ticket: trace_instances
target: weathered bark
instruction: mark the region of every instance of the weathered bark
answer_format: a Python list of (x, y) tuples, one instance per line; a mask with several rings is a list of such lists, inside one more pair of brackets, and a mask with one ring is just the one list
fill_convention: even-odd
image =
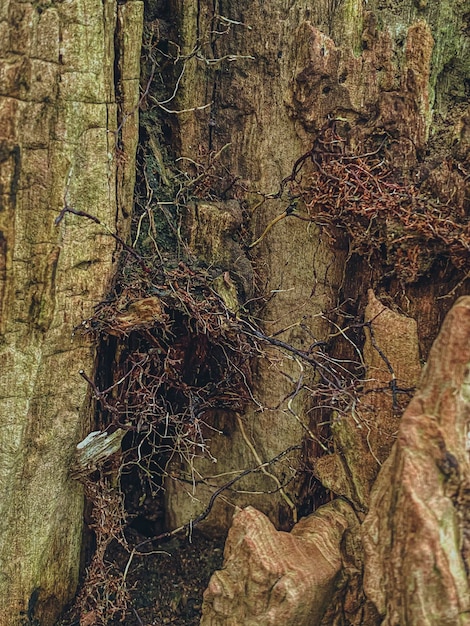
[[(236, 515), (226, 543), (224, 568), (214, 574), (205, 595), (202, 625), (256, 624), (381, 624), (390, 626), (437, 625), (464, 625), (470, 623), (470, 595), (468, 575), (470, 560), (470, 531), (469, 498), (470, 489), (469, 432), (470, 297), (459, 300), (450, 312), (432, 349), (418, 392), (405, 412), (399, 427), (398, 439), (372, 490), (369, 512), (361, 527), (365, 552), (365, 591), (369, 601), (358, 602), (355, 575), (360, 577), (361, 562), (356, 561), (362, 546), (351, 549), (343, 537), (349, 533), (357, 541), (359, 537), (359, 521), (350, 507), (340, 500), (320, 508), (316, 513), (301, 521), (290, 534), (276, 532), (262, 514), (249, 508)], [(374, 611), (370, 601), (376, 605), (379, 615)], [(346, 591), (341, 601), (337, 599)]]
[[(388, 455), (398, 421), (394, 395), (387, 398), (373, 392), (374, 385), (414, 385), (419, 367), (418, 347), (424, 359), (452, 298), (466, 288), (461, 274), (449, 268), (452, 260), (425, 259), (414, 277), (383, 275), (382, 263), (352, 254), (339, 237), (336, 250), (322, 229), (293, 218), (280, 222), (248, 250), (237, 238), (240, 228), (251, 229), (254, 242), (274, 217), (284, 212), (292, 199), (279, 186), (328, 120), (336, 119), (350, 150), (361, 150), (366, 143), (387, 147), (383, 156), (396, 169), (420, 181), (423, 190), (464, 218), (468, 207), (466, 185), (470, 140), (468, 111), (464, 91), (470, 62), (460, 54), (468, 43), (468, 11), (462, 2), (371, 1), (263, 2), (173, 0), (179, 40), (174, 99), (168, 93), (160, 104), (182, 110), (178, 123), (166, 120), (180, 169), (205, 159), (217, 163), (210, 197), (187, 204), (183, 222), (190, 245), (202, 261), (221, 270), (212, 285), (232, 310), (254, 298), (264, 297), (263, 305), (252, 309), (267, 335), (276, 335), (299, 351), (328, 336), (325, 313), (348, 301), (357, 321), (363, 313), (368, 327), (363, 354), (369, 380), (369, 407), (331, 422), (333, 453), (309, 460), (318, 481), (348, 502), (357, 515), (347, 528), (351, 542), (333, 557), (342, 564), (339, 588), (323, 622), (339, 624), (347, 612), (350, 624), (373, 624), (377, 616), (360, 612), (362, 552), (357, 528), (370, 503), (370, 492), (380, 465)], [(77, 368), (92, 372), (95, 350), (84, 337), (69, 339), (74, 329), (103, 295), (112, 272), (115, 243), (102, 226), (126, 233), (133, 188), (142, 3), (84, 0), (41, 4), (8, 0), (0, 9), (1, 94), (0, 327), (3, 364), (1, 430), (2, 434), (0, 544), (2, 562), (0, 617), (3, 623), (19, 623), (20, 612), (47, 625), (76, 587), (82, 494), (67, 474), (75, 443), (86, 435), (91, 403)], [(252, 401), (244, 414), (215, 411), (209, 416), (212, 458), (172, 465), (167, 487), (167, 521), (172, 528), (195, 518), (227, 475), (265, 463), (292, 445), (297, 450), (239, 483), (239, 491), (218, 499), (205, 527), (221, 533), (229, 526), (234, 505), (255, 504), (281, 529), (295, 521), (301, 500), (295, 475), (300, 465), (300, 444), (311, 429), (309, 384), (315, 382), (300, 360), (267, 351), (253, 367)], [(367, 590), (385, 619), (418, 623), (422, 616), (410, 600), (401, 613), (407, 578), (398, 594), (375, 589), (371, 581), (376, 573), (387, 583), (394, 577), (397, 558), (381, 571), (376, 559), (387, 559), (386, 547), (399, 554), (402, 544), (390, 544), (387, 523), (396, 524), (403, 514), (383, 495), (391, 491), (390, 464), (383, 468), (372, 503), (367, 538), (373, 520), (385, 541), (378, 546), (368, 543)], [(448, 577), (435, 583), (446, 600), (437, 612), (444, 619), (462, 619), (466, 548)], [(464, 458), (453, 452), (440, 461), (450, 486), (444, 505), (465, 496), (465, 487), (455, 487), (453, 457), (463, 468)], [(390, 267), (398, 254), (392, 227), (383, 241), (383, 264)], [(102, 225), (67, 212), (56, 226), (54, 220), (64, 206), (94, 215)], [(178, 479), (198, 476), (211, 477), (211, 488), (195, 481), (190, 494)], [(166, 176), (160, 148), (154, 140), (154, 157), (164, 185)], [(410, 564), (411, 576), (428, 576), (428, 562)], [(389, 324), (407, 346), (386, 336)], [(310, 613), (320, 620), (324, 597)], [(405, 478), (396, 487), (398, 501), (406, 490)], [(467, 519), (457, 515), (454, 522), (463, 532)], [(433, 474), (420, 493), (437, 486)], [(290, 614), (308, 620), (308, 615), (294, 608)], [(402, 439), (391, 458), (400, 459)], [(417, 322), (391, 311), (394, 306)], [(386, 501), (388, 516), (376, 506)], [(327, 574), (328, 584), (335, 578), (335, 568)], [(393, 301), (389, 310), (379, 301)]]
[(403, 415), (397, 441), (391, 454), (381, 471), (372, 492), (370, 510), (363, 524), (364, 542), (366, 554), (364, 583), (367, 595), (373, 600), (383, 618), (383, 625), (470, 625), (470, 588), (468, 576), (470, 569), (470, 474), (469, 451), (470, 411), (469, 380), (470, 352), (470, 296), (459, 300), (448, 315), (430, 354), (418, 392)]
[[(302, 1), (286, 8), (285, 3), (227, 3), (222, 12), (224, 16), (246, 24), (232, 27), (229, 34), (216, 40), (212, 32), (214, 13), (211, 2), (178, 2), (177, 9), (180, 19), (182, 53), (192, 50), (198, 37), (213, 42), (201, 50), (213, 66), (194, 59), (187, 63), (178, 98), (178, 108), (185, 109), (213, 103), (209, 109), (180, 116), (179, 151), (182, 156), (194, 159), (198, 151), (217, 152), (230, 143), (219, 159), (249, 192), (243, 198), (245, 211), (252, 212), (253, 242), (270, 221), (285, 210), (290, 199), (270, 199), (257, 208), (261, 194), (277, 194), (283, 178), (289, 174), (295, 161), (308, 147), (296, 131), (296, 125), (284, 103), (290, 96), (295, 57), (297, 30), (306, 10)], [(309, 229), (299, 220), (291, 220), (274, 230), (249, 254), (235, 250), (231, 260), (214, 254), (208, 261), (229, 272), (239, 288), (241, 304), (255, 295), (255, 280), (267, 299), (262, 312), (265, 330), (269, 335), (285, 329), (278, 337), (300, 349), (307, 349), (311, 342), (325, 338), (326, 325), (321, 313), (333, 307), (342, 279), (344, 253), (334, 254), (312, 224)], [(308, 423), (309, 393), (302, 388), (288, 408), (294, 381), (303, 376), (306, 383), (310, 374), (302, 370), (302, 364), (277, 352), (270, 356), (278, 362), (273, 367), (269, 358), (258, 362), (255, 367), (252, 390), (255, 401), (243, 415), (217, 414), (212, 421), (216, 429), (228, 434), (211, 433), (211, 453), (217, 460), (216, 467), (209, 461), (196, 462), (196, 470), (203, 475), (222, 474), (255, 466), (268, 461), (290, 446), (300, 444), (305, 433), (301, 422)], [(213, 514), (206, 524), (207, 529), (227, 529), (235, 506), (249, 502), (266, 513), (274, 523), (285, 528), (296, 518), (297, 483), (291, 480), (299, 463), (299, 452), (293, 452), (282, 461), (244, 479), (238, 488), (251, 493), (250, 497), (233, 495), (216, 503)], [(195, 517), (206, 505), (212, 490), (200, 485), (191, 499), (182, 483), (170, 480), (167, 485), (167, 510), (169, 526), (174, 526)], [(233, 63), (225, 60), (226, 55), (234, 55)], [(228, 209), (221, 203), (221, 215)], [(242, 260), (242, 270), (235, 265)]]
[[(386, 158), (407, 177), (428, 178), (427, 189), (455, 202), (457, 211), (463, 210), (463, 176), (450, 173), (444, 186), (445, 166), (441, 155), (458, 136), (460, 142), (451, 149), (460, 160), (469, 151), (464, 103), (454, 93), (468, 71), (468, 62), (454, 57), (464, 47), (463, 8), (444, 3), (417, 4), (409, 0), (401, 3), (319, 2), (313, 7), (303, 2), (245, 3), (226, 2), (214, 9), (211, 2), (175, 2), (182, 55), (189, 55), (178, 88), (176, 109), (184, 110), (173, 127), (180, 165), (220, 151), (219, 160), (237, 179), (245, 193), (220, 182), (219, 201), (208, 211), (205, 204), (188, 216), (191, 243), (204, 261), (228, 271), (247, 300), (254, 294), (247, 286), (254, 279), (268, 298), (260, 313), (266, 333), (276, 335), (300, 350), (325, 337), (326, 327), (322, 314), (349, 297), (359, 315), (365, 311), (368, 289), (378, 287), (378, 295), (391, 297), (404, 313), (416, 319), (420, 356), (426, 355), (450, 301), (433, 299), (446, 292), (446, 280), (460, 280), (437, 265), (435, 279), (403, 287), (403, 279), (383, 278), (381, 266), (372, 266), (340, 249), (332, 250), (327, 237), (298, 220), (285, 220), (272, 229), (250, 253), (224, 245), (231, 233), (222, 229), (233, 211), (226, 202), (238, 202), (250, 216), (253, 240), (286, 208), (289, 198), (269, 198), (259, 207), (259, 193), (275, 195), (297, 158), (312, 146), (312, 140), (328, 119), (336, 119), (350, 147), (359, 150), (374, 137), (388, 139)], [(211, 460), (196, 461), (195, 470), (205, 476), (221, 474), (265, 462), (290, 445), (298, 444), (306, 433), (300, 422), (308, 425), (309, 394), (303, 389), (289, 405), (294, 381), (303, 373), (297, 361), (278, 356), (278, 367), (261, 360), (255, 367), (253, 394), (256, 401), (243, 415), (215, 414), (211, 424), (224, 435), (211, 431), (211, 453), (217, 460), (216, 472)], [(271, 520), (284, 527), (294, 520), (300, 486), (293, 480), (282, 490), (278, 489), (299, 462), (295, 452), (281, 464), (269, 468), (270, 477), (260, 472), (245, 479), (239, 488), (257, 493), (218, 500), (206, 527), (224, 529), (230, 522), (233, 506), (249, 502), (267, 513)], [(183, 484), (171, 479), (167, 486), (167, 514), (170, 527), (195, 517), (205, 506), (212, 490), (201, 485), (191, 489), (191, 497)], [(368, 454), (372, 467), (364, 481), (353, 475), (359, 466), (349, 469), (349, 495), (360, 489), (353, 498), (365, 511), (367, 495), (379, 466), (389, 452), (393, 440), (380, 442), (381, 452), (371, 449), (371, 439), (365, 427), (363, 441), (344, 463)], [(343, 449), (356, 424), (335, 428), (338, 448)], [(217, 14), (232, 20), (229, 33), (221, 37), (214, 33)], [(389, 405), (386, 423), (376, 426), (393, 434), (398, 420)], [(407, 381), (411, 387), (416, 380), (418, 345), (413, 337), (413, 373)], [(173, 477), (191, 475), (191, 467), (172, 467)], [(386, 246), (394, 246), (392, 228)]]
[[(78, 374), (79, 368), (92, 375), (96, 351), (88, 339), (72, 333), (105, 294), (113, 271), (116, 242), (106, 231), (106, 227), (125, 236), (132, 201), (135, 157), (142, 8), (141, 1), (118, 6), (113, 1), (79, 0), (72, 2), (31, 3), (6, 0), (0, 7), (0, 345), (1, 356), (0, 421), (0, 624), (51, 623), (76, 589), (80, 559), (83, 497), (81, 487), (68, 476), (76, 444), (88, 432), (93, 413), (86, 383)], [(65, 206), (94, 215), (102, 224), (69, 213), (63, 214), (59, 223), (54, 222)], [(122, 106), (118, 113), (117, 95)]]
[[(376, 149), (401, 180), (418, 184), (420, 194), (452, 208), (457, 219), (464, 219), (468, 208), (469, 115), (463, 88), (470, 72), (469, 60), (462, 53), (468, 44), (468, 13), (460, 2), (367, 2), (357, 1), (305, 3), (300, 1), (284, 2), (174, 2), (185, 72), (179, 78), (175, 109), (183, 110), (171, 127), (179, 167), (216, 157), (222, 168), (237, 177), (238, 188), (228, 176), (211, 185), (211, 202), (196, 199), (187, 210), (186, 227), (190, 244), (204, 262), (230, 273), (224, 285), (236, 284), (225, 300), (239, 305), (255, 296), (265, 295), (263, 306), (253, 309), (264, 330), (301, 350), (326, 336), (325, 312), (344, 303), (354, 320), (365, 319), (375, 338), (366, 330), (353, 347), (339, 347), (334, 355), (351, 360), (360, 350), (368, 373), (363, 408), (331, 422), (333, 454), (318, 455), (318, 446), (310, 459), (316, 478), (337, 495), (347, 499), (358, 515), (349, 562), (343, 552), (343, 582), (324, 618), (324, 624), (354, 623), (375, 624), (382, 620), (371, 610), (365, 618), (361, 613), (363, 549), (358, 528), (370, 505), (370, 492), (380, 468), (390, 452), (399, 424), (399, 402), (418, 379), (421, 359), (425, 361), (439, 327), (454, 298), (465, 291), (467, 282), (449, 251), (421, 256), (412, 275), (399, 274), (392, 268), (408, 251), (394, 240), (407, 241), (407, 223), (403, 223), (398, 234), (388, 223), (381, 249), (375, 257), (362, 258), (338, 235), (336, 248), (322, 230), (296, 220), (281, 221), (250, 250), (229, 243), (244, 210), (244, 228), (251, 228), (254, 242), (274, 217), (284, 212), (291, 198), (275, 195), (298, 157), (309, 150), (328, 120), (333, 120), (352, 155)], [(268, 461), (284, 449), (302, 441), (310, 418), (311, 399), (305, 387), (291, 400), (301, 375), (309, 376), (297, 361), (277, 354), (275, 359), (260, 360), (253, 368), (253, 402), (242, 416), (226, 412), (204, 417), (211, 423), (211, 453), (218, 465), (208, 459), (172, 465), (166, 493), (167, 519), (171, 528), (195, 518), (205, 507), (215, 486), (223, 483), (231, 473)], [(228, 527), (234, 506), (252, 505), (261, 509), (278, 528), (288, 527), (300, 502), (299, 483), (291, 479), (300, 461), (296, 451), (281, 464), (249, 476), (239, 485), (240, 493), (225, 493), (216, 503), (205, 529), (222, 532)], [(402, 599), (393, 595), (390, 606), (371, 592), (380, 612), (394, 616)], [(215, 33), (218, 14), (228, 19), (229, 32), (221, 38)], [(465, 588), (465, 571), (455, 571), (455, 585)], [(407, 624), (419, 623), (419, 614), (411, 608)], [(390, 388), (393, 394), (374, 393), (374, 387)], [(211, 488), (194, 479), (209, 476)], [(426, 581), (427, 569), (414, 572)], [(381, 559), (389, 557), (377, 548)]]

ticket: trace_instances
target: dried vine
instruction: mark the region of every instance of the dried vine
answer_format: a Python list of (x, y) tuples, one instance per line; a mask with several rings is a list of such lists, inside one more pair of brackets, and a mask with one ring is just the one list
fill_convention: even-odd
[[(290, 198), (302, 201), (307, 213), (295, 210), (295, 202), (291, 204), (283, 215), (276, 218), (273, 222), (289, 215), (316, 223), (328, 233), (333, 241), (344, 234), (349, 238), (350, 254), (358, 254), (372, 263), (374, 258), (405, 283), (412, 283), (428, 273), (437, 257), (448, 259), (462, 274), (470, 271), (470, 223), (467, 215), (457, 207), (450, 197), (444, 202), (422, 191), (421, 186), (404, 181), (388, 164), (384, 154), (384, 141), (376, 150), (356, 155), (348, 148), (347, 143), (336, 131), (336, 123), (330, 122), (318, 135), (311, 148), (297, 160), (290, 175), (282, 181), (278, 197), (288, 188)], [(463, 187), (470, 176), (459, 163), (450, 164), (462, 179)]]

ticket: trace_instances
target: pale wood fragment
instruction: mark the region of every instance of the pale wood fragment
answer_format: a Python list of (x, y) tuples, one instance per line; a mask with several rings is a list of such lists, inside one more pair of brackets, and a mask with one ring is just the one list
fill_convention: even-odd
[(470, 591), (468, 575), (470, 568), (470, 497), (470, 461), (467, 447), (470, 424), (469, 370), (470, 366), (470, 297), (464, 297), (457, 302), (447, 316), (432, 349), (417, 393), (408, 407), (401, 421), (397, 441), (389, 458), (384, 464), (372, 491), (370, 510), (363, 524), (363, 534), (366, 557), (365, 564), (365, 590), (383, 617), (383, 626), (414, 625), (435, 626), (470, 625)]

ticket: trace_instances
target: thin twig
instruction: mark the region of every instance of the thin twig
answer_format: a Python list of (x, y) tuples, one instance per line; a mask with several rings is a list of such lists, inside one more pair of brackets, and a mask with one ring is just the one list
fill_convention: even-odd
[(202, 513), (192, 520), (171, 531), (166, 532), (151, 538), (145, 540), (134, 547), (137, 549), (151, 542), (158, 541), (169, 538), (184, 531), (187, 531), (195, 527), (207, 517), (211, 511), (217, 498), (225, 491), (231, 487), (237, 482), (249, 474), (259, 471), (264, 467), (268, 466), (276, 462), (294, 450), (299, 450), (303, 447), (300, 445), (293, 445), (288, 448), (270, 460), (254, 468), (250, 468), (245, 470), (213, 492), (208, 504)]
[(130, 254), (137, 260), (144, 272), (148, 273), (152, 272), (146, 264), (140, 254), (137, 253), (135, 249), (128, 245), (124, 240), (105, 225), (96, 216), (84, 211), (75, 209), (65, 204), (64, 205), (59, 214), (54, 221), (55, 226), (58, 226), (63, 219), (66, 213), (70, 213), (78, 216), (87, 218), (95, 223), (104, 227), (109, 235), (113, 238)]

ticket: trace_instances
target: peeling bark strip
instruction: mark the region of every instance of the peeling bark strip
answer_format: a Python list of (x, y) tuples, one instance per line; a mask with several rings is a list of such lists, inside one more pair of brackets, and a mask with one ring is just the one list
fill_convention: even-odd
[[(140, 50), (143, 4), (136, 1), (117, 7), (114, 0), (75, 0), (71, 2), (34, 3), (5, 0), (0, 4), (0, 361), (0, 623), (5, 626), (38, 620), (42, 626), (50, 625), (74, 592), (78, 580), (83, 498), (80, 486), (68, 477), (75, 446), (89, 428), (90, 408), (86, 383), (78, 374), (79, 367), (92, 371), (95, 351), (85, 338), (71, 339), (73, 328), (91, 313), (93, 305), (103, 299), (113, 268), (114, 240), (99, 224), (67, 214), (57, 228), (53, 221), (65, 204), (79, 211), (92, 213), (104, 225), (127, 232), (121, 215), (130, 213), (134, 177)], [(121, 126), (118, 130), (115, 65), (115, 45), (119, 51)], [(117, 163), (116, 135), (123, 156)], [(118, 11), (121, 30), (115, 30)]]

